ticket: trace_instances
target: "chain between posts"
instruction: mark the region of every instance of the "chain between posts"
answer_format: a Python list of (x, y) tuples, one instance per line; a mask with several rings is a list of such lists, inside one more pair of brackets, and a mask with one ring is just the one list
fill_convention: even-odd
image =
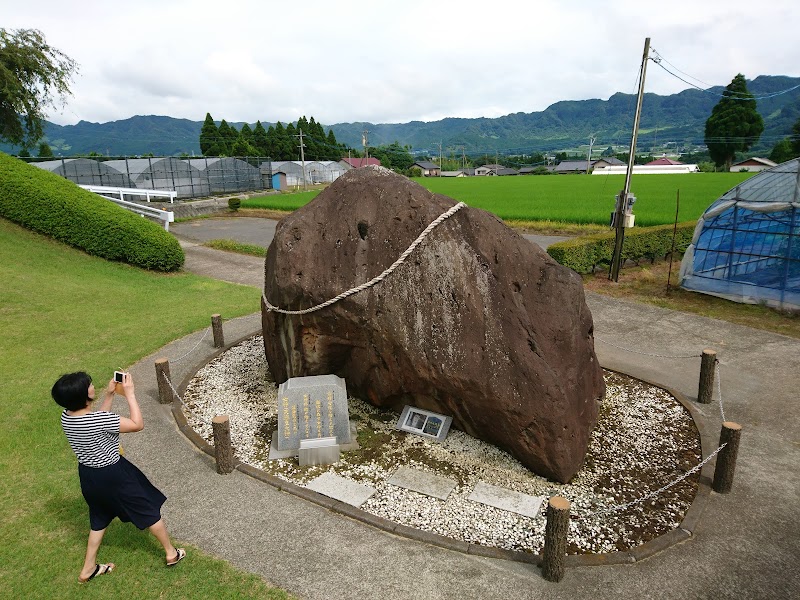
[(348, 290), (320, 304), (301, 310), (290, 310), (282, 309), (273, 305), (268, 301), (264, 292), (262, 292), (262, 298), (264, 303), (268, 310), (282, 314), (291, 315), (302, 315), (311, 313), (327, 307), (351, 295), (355, 294), (371, 287), (383, 280), (405, 261), (408, 257), (436, 226), (466, 206), (463, 202), (459, 202), (448, 210), (443, 213), (428, 225), (424, 231), (420, 234), (392, 265), (371, 280)]
[(638, 499), (621, 505), (617, 505), (601, 510), (586, 514), (577, 514), (573, 516), (577, 520), (588, 519), (594, 517), (619, 512), (638, 504), (642, 503), (657, 496), (662, 492), (679, 483), (698, 471), (724, 448), (728, 444), (722, 444), (706, 458), (683, 475), (658, 489)]
[(607, 345), (632, 353), (646, 356), (662, 358), (687, 359), (690, 358), (699, 358), (701, 354), (683, 355), (663, 355), (659, 354), (642, 352), (623, 347), (598, 337), (595, 335), (593, 338)]
[(199, 421), (208, 424), (205, 419), (196, 414), (186, 403), (183, 399), (175, 389), (172, 383), (166, 374), (162, 373), (162, 376), (169, 386), (172, 391), (174, 396), (193, 417)]
[(721, 389), (720, 364), (719, 360), (715, 360), (715, 367), (717, 383), (718, 401), (720, 411), (723, 424), (727, 420), (724, 413), (722, 396)]

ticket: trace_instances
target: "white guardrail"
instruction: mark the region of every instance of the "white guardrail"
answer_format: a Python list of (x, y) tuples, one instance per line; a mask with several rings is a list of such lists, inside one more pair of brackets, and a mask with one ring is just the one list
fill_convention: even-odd
[[(142, 196), (146, 196), (148, 203), (151, 197), (170, 197), (170, 203), (174, 203), (174, 198), (177, 197), (177, 192), (173, 191), (157, 190), (147, 190), (106, 186), (84, 185), (80, 185), (79, 187), (98, 194), (103, 197), (131, 211), (144, 216), (155, 218), (164, 222), (164, 229), (169, 232), (169, 223), (174, 222), (174, 212), (135, 203), (123, 200), (125, 195)], [(107, 194), (117, 194), (120, 198), (116, 198)]]

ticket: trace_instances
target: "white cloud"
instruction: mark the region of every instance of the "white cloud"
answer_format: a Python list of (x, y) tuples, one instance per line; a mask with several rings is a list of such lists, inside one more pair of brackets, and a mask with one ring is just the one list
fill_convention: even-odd
[[(624, 1), (601, 3), (580, 0), (567, 3), (512, 0), (501, 3), (408, 1), (349, 4), (312, 0), (297, 3), (232, 0), (224, 3), (201, 0), (143, 0), (127, 4), (100, 2), (69, 3), (41, 0), (35, 3), (15, 3), (3, 8), (3, 27), (41, 29), (50, 43), (78, 61), (82, 67), (66, 110), (49, 116), (60, 124), (122, 119), (139, 114), (161, 114), (201, 121), (206, 112), (229, 121), (291, 121), (305, 114), (325, 123), (364, 121), (382, 123), (460, 117), (495, 117), (510, 113), (539, 111), (560, 100), (605, 99), (616, 92), (634, 93), (645, 36), (673, 66), (697, 80), (724, 86), (740, 71), (750, 79), (760, 75), (800, 75), (800, 42), (795, 34), (800, 10), (793, 0), (773, 0), (761, 11), (752, 11), (752, 3), (739, 0), (697, 2), (678, 0), (665, 4)], [(669, 95), (689, 86), (649, 63), (646, 91)]]

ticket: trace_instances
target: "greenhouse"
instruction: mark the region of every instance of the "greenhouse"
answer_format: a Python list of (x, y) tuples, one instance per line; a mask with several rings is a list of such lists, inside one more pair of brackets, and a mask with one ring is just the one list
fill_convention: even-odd
[(258, 166), (251, 165), (245, 159), (224, 157), (220, 158), (205, 158), (187, 159), (185, 162), (201, 172), (202, 179), (206, 182), (211, 193), (223, 193), (262, 189), (268, 188), (269, 179), (264, 180)]
[(800, 159), (794, 159), (759, 173), (724, 194), (709, 207), (698, 221), (691, 244), (685, 253), (681, 266), (681, 286), (685, 289), (709, 294), (744, 303), (763, 303), (775, 307), (796, 310), (800, 309), (800, 198)]
[(125, 173), (106, 162), (100, 162), (92, 159), (82, 158), (75, 159), (60, 159), (41, 162), (31, 162), (35, 166), (50, 171), (80, 185), (97, 185), (119, 187), (135, 187)]
[(142, 189), (173, 190), (178, 192), (178, 198), (205, 196), (209, 194), (209, 185), (204, 175), (196, 168), (190, 165), (187, 161), (172, 157), (162, 158), (137, 158), (105, 161), (105, 164), (128, 176), (133, 185), (126, 186)]

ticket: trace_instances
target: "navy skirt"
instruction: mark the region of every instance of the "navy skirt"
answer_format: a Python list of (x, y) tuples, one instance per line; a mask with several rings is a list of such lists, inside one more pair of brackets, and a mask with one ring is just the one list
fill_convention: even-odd
[(89, 507), (91, 529), (97, 531), (105, 529), (116, 516), (123, 522), (131, 522), (140, 529), (150, 527), (161, 519), (160, 509), (167, 497), (154, 486), (140, 470), (121, 455), (119, 461), (112, 465), (100, 468), (88, 467), (79, 463), (78, 468), (82, 493)]

